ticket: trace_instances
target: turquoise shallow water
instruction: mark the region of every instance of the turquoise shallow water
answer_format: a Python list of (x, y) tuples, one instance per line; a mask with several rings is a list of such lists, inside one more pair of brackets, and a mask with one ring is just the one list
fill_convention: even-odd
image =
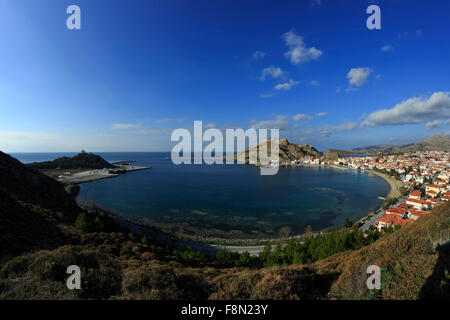
[[(276, 233), (280, 228), (287, 227), (294, 233), (301, 233), (308, 224), (315, 230), (342, 226), (346, 216), (355, 221), (378, 207), (383, 203), (376, 197), (387, 195), (390, 186), (380, 177), (363, 172), (325, 168), (302, 167), (298, 168), (281, 168), (276, 176), (261, 176), (257, 167), (243, 165), (186, 165), (176, 166), (169, 160), (164, 159), (170, 154), (162, 153), (98, 153), (109, 161), (136, 160), (136, 165), (150, 165), (153, 169), (144, 171), (130, 172), (116, 178), (97, 181), (81, 185), (81, 191), (78, 199), (82, 201), (92, 201), (128, 217), (137, 218), (145, 218), (156, 224), (163, 225), (196, 226), (197, 229), (219, 230), (223, 231), (238, 230), (246, 234), (258, 232)], [(57, 154), (14, 154), (18, 159), (25, 162), (48, 160), (44, 157), (56, 158)]]

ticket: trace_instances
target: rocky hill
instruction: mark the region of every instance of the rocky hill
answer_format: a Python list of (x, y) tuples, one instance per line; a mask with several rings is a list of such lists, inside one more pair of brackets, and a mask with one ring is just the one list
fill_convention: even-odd
[[(279, 139), (279, 159), (280, 163), (285, 162), (290, 162), (293, 160), (303, 159), (304, 157), (309, 156), (320, 157), (322, 154), (310, 145), (306, 144), (294, 144), (290, 143), (287, 139)], [(261, 147), (263, 154), (267, 154), (270, 156), (271, 145), (272, 139), (267, 140), (262, 142), (257, 145), (248, 147), (242, 152), (233, 156), (235, 160), (241, 155), (245, 155), (245, 163), (249, 163), (249, 159), (252, 152), (255, 152), (259, 164), (259, 151)]]
[(345, 150), (331, 149), (326, 150), (324, 154), (331, 158), (336, 158), (339, 156), (353, 154), (369, 154), (392, 153), (402, 153), (406, 152), (427, 151), (450, 151), (450, 136), (446, 135), (435, 135), (427, 139), (413, 144), (396, 145), (382, 144), (378, 145), (366, 146)]
[(444, 135), (435, 135), (427, 139), (414, 144), (397, 148), (392, 148), (392, 152), (404, 152), (427, 151), (450, 151), (450, 136)]
[(56, 159), (52, 161), (39, 162), (35, 162), (27, 165), (30, 167), (36, 169), (42, 170), (59, 169), (63, 170), (76, 169), (96, 169), (111, 168), (115, 166), (105, 160), (101, 156), (90, 153), (82, 152), (73, 157), (61, 157)]

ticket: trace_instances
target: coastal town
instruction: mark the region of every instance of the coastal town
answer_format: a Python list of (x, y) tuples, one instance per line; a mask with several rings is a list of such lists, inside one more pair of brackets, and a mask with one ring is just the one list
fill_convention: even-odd
[(320, 157), (306, 157), (301, 160), (294, 160), (290, 165), (319, 165), (360, 170), (376, 173), (386, 178), (395, 180), (401, 187), (402, 193), (398, 192), (395, 197), (389, 197), (383, 209), (378, 213), (377, 217), (369, 226), (384, 232), (390, 228), (397, 228), (414, 221), (425, 215), (429, 214), (432, 209), (450, 200), (450, 152), (436, 151), (425, 151), (423, 152), (413, 152), (394, 155), (360, 156), (348, 156), (335, 159), (328, 159)]

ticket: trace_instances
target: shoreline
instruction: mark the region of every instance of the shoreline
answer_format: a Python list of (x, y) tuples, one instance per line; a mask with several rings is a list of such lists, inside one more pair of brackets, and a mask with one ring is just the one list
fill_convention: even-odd
[(397, 180), (386, 174), (376, 171), (372, 170), (368, 170), (366, 171), (381, 177), (386, 181), (388, 182), (390, 186), (390, 190), (387, 196), (387, 198), (397, 198), (402, 196), (400, 189), (402, 186), (402, 182)]
[(73, 175), (63, 178), (55, 179), (65, 185), (74, 185), (91, 182), (104, 179), (113, 178), (117, 177), (124, 173), (135, 171), (147, 170), (153, 167), (138, 166), (120, 165), (115, 168), (110, 170), (118, 170), (124, 172), (116, 173), (110, 173), (109, 170), (102, 170), (100, 169), (88, 170), (75, 173)]
[[(285, 243), (291, 239), (299, 239), (308, 236), (306, 233), (294, 234), (282, 237), (254, 238), (226, 238), (210, 236), (200, 236), (202, 235), (193, 236), (178, 229), (178, 234), (175, 234), (169, 231), (164, 230), (159, 227), (137, 219), (132, 219), (126, 218), (118, 214), (114, 214), (115, 218), (124, 221), (130, 222), (140, 227), (153, 229), (165, 234), (179, 241), (184, 241), (193, 242), (206, 245), (212, 245), (236, 247), (245, 246), (257, 246), (263, 244)], [(386, 197), (388, 198), (401, 196), (400, 189), (402, 182), (395, 179), (383, 173), (372, 170), (366, 170), (330, 165), (303, 165), (291, 166), (289, 167), (321, 167), (345, 170), (354, 170), (376, 175), (382, 178), (389, 183), (390, 189)], [(370, 211), (353, 223), (355, 224), (360, 224), (370, 218), (380, 210), (381, 210), (385, 203), (385, 200), (377, 211)], [(312, 232), (308, 235), (317, 235), (329, 232), (331, 231), (344, 229), (343, 227), (331, 228), (331, 227)], [(86, 182), (94, 181), (100, 179), (111, 178), (118, 175), (116, 175), (109, 177), (100, 177)], [(131, 170), (130, 171), (142, 170), (147, 168)]]
[(390, 190), (386, 196), (386, 198), (392, 198), (401, 197), (402, 195), (400, 191), (400, 189), (402, 186), (402, 182), (393, 178), (390, 176), (384, 173), (371, 169), (357, 169), (332, 165), (324, 165), (324, 167), (328, 167), (338, 169), (351, 170), (355, 170), (363, 172), (365, 172), (376, 175), (382, 178), (387, 182), (388, 182), (390, 186)]

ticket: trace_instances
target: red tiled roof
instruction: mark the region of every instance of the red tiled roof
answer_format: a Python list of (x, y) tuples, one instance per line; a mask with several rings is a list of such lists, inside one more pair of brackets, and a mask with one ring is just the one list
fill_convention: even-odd
[(421, 196), (421, 192), (418, 190), (416, 190), (412, 192), (411, 191), (410, 196), (419, 196), (420, 197)]
[(397, 214), (402, 215), (408, 211), (403, 208), (399, 207), (393, 207), (386, 210), (386, 213), (391, 214)]
[(411, 210), (411, 214), (417, 216), (421, 216), (429, 214), (429, 212), (420, 210)]

